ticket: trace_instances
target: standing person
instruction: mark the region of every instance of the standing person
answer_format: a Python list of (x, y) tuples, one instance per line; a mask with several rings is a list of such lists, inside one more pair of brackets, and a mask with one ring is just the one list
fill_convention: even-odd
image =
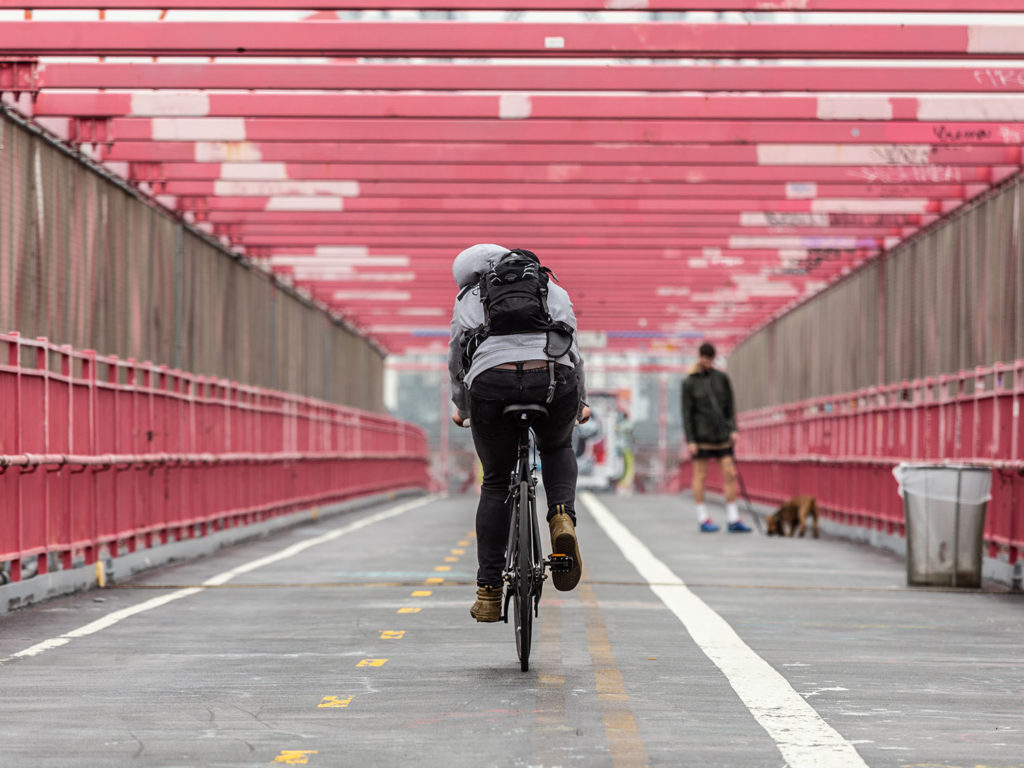
[(711, 519), (707, 511), (704, 488), (709, 458), (719, 462), (723, 477), (728, 527), (729, 532), (745, 533), (752, 530), (740, 520), (737, 502), (738, 494), (738, 475), (733, 453), (734, 447), (739, 438), (735, 418), (733, 392), (729, 376), (714, 367), (716, 351), (712, 344), (705, 342), (699, 348), (698, 362), (684, 381), (682, 388), (682, 416), (688, 452), (693, 461), (692, 492), (696, 503), (699, 526), (702, 532), (715, 532), (720, 529)]
[(564, 591), (574, 589), (581, 575), (581, 560), (576, 536), (575, 491), (578, 469), (571, 441), (574, 424), (589, 420), (583, 364), (576, 337), (576, 319), (567, 292), (552, 281), (533, 252), (480, 243), (460, 252), (453, 262), (453, 274), (459, 290), (452, 317), (448, 364), (455, 410), (451, 419), (461, 427), (467, 419), (484, 472), (476, 516), (478, 563), (476, 599), (469, 613), (480, 623), (500, 620), (505, 549), (510, 522), (510, 509), (506, 502), (508, 483), (517, 458), (516, 428), (501, 416), (506, 405), (530, 403), (546, 405), (548, 416), (534, 425), (548, 507), (547, 518), (554, 553), (570, 555), (575, 563), (571, 571), (551, 574), (555, 588)]

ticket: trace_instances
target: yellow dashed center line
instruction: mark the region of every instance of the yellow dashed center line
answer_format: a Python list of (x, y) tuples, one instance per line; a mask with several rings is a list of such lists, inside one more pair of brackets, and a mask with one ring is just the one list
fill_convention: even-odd
[(433, 571), (440, 572), (447, 572), (451, 571), (451, 566), (443, 565), (445, 566), (436, 566)]
[(317, 708), (347, 708), (353, 699), (353, 695), (341, 700), (338, 696), (329, 696), (324, 696)]
[(399, 609), (396, 613), (403, 614), (419, 613), (422, 609), (418, 607), (404, 607)]
[(582, 583), (577, 590), (583, 609), (587, 643), (593, 665), (599, 704), (613, 768), (647, 768), (649, 761), (645, 748), (639, 735), (637, 725), (628, 703), (628, 699), (621, 672), (618, 667), (610, 643), (605, 622), (592, 588), (588, 583)]
[(364, 659), (357, 663), (356, 667), (380, 667), (387, 663), (388, 659)]
[(385, 630), (380, 633), (380, 639), (399, 639), (404, 638), (405, 630)]
[(411, 597), (429, 597), (434, 593), (430, 590), (416, 590), (411, 593)]

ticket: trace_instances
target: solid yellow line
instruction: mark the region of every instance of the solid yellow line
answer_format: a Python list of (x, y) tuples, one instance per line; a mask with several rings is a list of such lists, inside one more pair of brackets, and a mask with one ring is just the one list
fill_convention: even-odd
[(599, 704), (613, 768), (648, 768), (649, 762), (636, 722), (628, 703), (628, 695), (611, 647), (606, 625), (592, 588), (588, 583), (583, 582), (576, 589), (582, 605), (588, 646), (593, 665)]

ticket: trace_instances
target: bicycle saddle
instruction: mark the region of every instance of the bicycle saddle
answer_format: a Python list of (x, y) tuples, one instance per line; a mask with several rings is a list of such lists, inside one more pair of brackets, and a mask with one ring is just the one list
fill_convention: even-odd
[(506, 406), (501, 415), (506, 419), (522, 424), (531, 424), (548, 416), (548, 411), (543, 405), (535, 404), (516, 404)]

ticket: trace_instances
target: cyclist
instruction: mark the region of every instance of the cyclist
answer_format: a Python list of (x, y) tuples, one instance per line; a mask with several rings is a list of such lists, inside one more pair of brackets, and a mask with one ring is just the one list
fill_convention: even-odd
[[(576, 533), (575, 496), (577, 464), (571, 441), (574, 423), (589, 420), (583, 364), (576, 337), (576, 319), (567, 292), (552, 281), (547, 284), (546, 307), (550, 322), (572, 332), (552, 341), (551, 332), (533, 331), (473, 338), (480, 328), (496, 319), (486, 314), (478, 283), (503, 260), (525, 256), (537, 260), (529, 251), (515, 251), (493, 244), (477, 244), (459, 253), (453, 264), (453, 274), (459, 290), (453, 313), (448, 363), (455, 409), (451, 419), (461, 427), (468, 418), (475, 447), (484, 471), (476, 516), (478, 562), (477, 597), (469, 613), (479, 622), (495, 622), (500, 619), (505, 551), (511, 512), (506, 502), (509, 478), (516, 461), (516, 428), (501, 417), (505, 405), (525, 403), (544, 404), (550, 415), (534, 426), (548, 506), (547, 518), (554, 553), (571, 555), (574, 563), (571, 571), (551, 574), (555, 588), (564, 591), (573, 589), (580, 579), (581, 563)], [(475, 347), (467, 361), (467, 344)]]

